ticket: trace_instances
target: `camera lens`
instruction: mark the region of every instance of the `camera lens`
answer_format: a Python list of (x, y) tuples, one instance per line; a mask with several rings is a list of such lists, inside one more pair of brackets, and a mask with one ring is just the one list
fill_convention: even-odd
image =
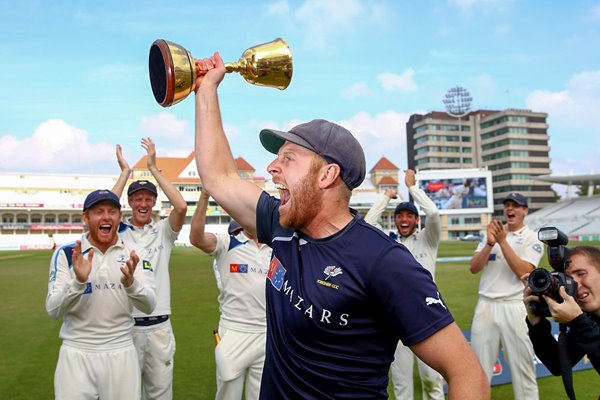
[(530, 275), (528, 281), (529, 287), (531, 288), (533, 293), (539, 294), (543, 293), (551, 287), (553, 280), (552, 276), (550, 272), (544, 269), (535, 269)]

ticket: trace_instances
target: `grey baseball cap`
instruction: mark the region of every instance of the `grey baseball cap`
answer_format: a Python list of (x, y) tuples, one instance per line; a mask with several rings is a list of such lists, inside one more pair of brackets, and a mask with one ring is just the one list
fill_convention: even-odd
[(351, 190), (357, 187), (364, 181), (366, 170), (366, 164), (363, 150), (359, 142), (348, 130), (337, 124), (321, 119), (317, 119), (295, 126), (287, 132), (270, 129), (263, 129), (260, 133), (260, 140), (265, 149), (276, 155), (284, 142), (288, 141), (311, 150), (324, 158), (327, 162), (339, 165), (341, 169), (341, 178)]

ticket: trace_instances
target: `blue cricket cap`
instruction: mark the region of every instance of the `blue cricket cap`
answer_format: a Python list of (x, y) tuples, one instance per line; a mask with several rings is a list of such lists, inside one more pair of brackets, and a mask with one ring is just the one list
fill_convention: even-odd
[(84, 202), (83, 211), (85, 211), (90, 208), (99, 203), (107, 201), (112, 203), (119, 209), (121, 209), (120, 201), (116, 194), (109, 190), (104, 189), (98, 190), (92, 192), (88, 194)]
[(507, 202), (508, 201), (512, 201), (519, 205), (523, 207), (528, 207), (528, 201), (526, 197), (519, 193), (514, 192), (509, 194), (508, 194), (503, 201), (503, 204)]
[(399, 214), (401, 210), (407, 210), (411, 212), (417, 216), (419, 216), (418, 210), (414, 204), (410, 202), (402, 202), (397, 205), (395, 209), (394, 214), (395, 215)]

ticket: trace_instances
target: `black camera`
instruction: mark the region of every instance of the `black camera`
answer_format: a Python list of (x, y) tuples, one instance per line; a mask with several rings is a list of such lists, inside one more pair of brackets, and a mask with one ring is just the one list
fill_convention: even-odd
[(542, 227), (538, 232), (538, 239), (543, 242), (548, 246), (548, 257), (549, 263), (554, 270), (553, 273), (543, 268), (537, 268), (532, 271), (528, 279), (528, 285), (531, 289), (532, 293), (539, 296), (539, 302), (530, 302), (530, 310), (536, 315), (544, 317), (551, 316), (548, 306), (542, 295), (548, 296), (560, 303), (564, 302), (563, 301), (558, 289), (563, 286), (567, 294), (575, 298), (578, 290), (578, 284), (572, 277), (564, 273), (565, 268), (569, 265), (568, 254), (568, 237), (556, 227)]

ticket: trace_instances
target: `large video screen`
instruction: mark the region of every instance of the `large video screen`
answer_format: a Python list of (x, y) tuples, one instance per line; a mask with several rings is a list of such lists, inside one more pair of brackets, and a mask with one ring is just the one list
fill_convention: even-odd
[(493, 201), (492, 176), (490, 171), (477, 169), (457, 169), (455, 170), (437, 170), (419, 171), (416, 176), (418, 185), (436, 205), (442, 214), (490, 213), (493, 212)]

